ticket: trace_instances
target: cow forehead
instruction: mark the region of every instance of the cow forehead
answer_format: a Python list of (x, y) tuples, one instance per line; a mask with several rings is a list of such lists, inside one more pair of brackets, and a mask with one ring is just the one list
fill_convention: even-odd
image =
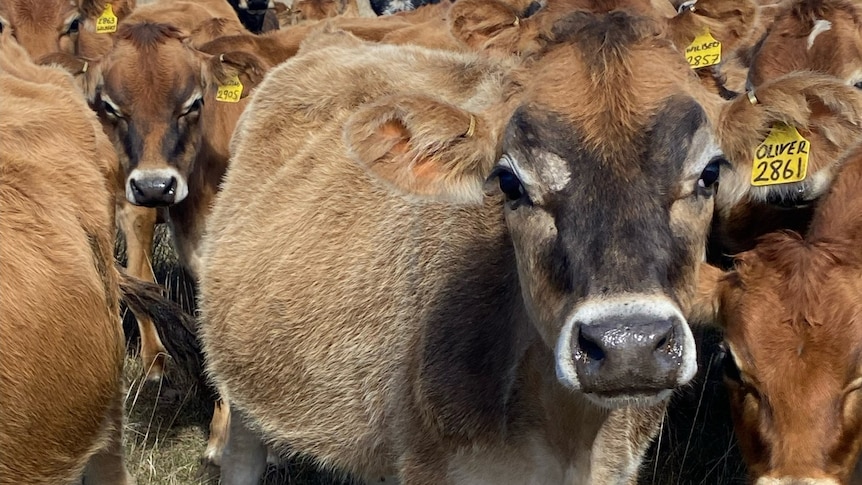
[[(862, 285), (851, 283), (858, 278), (855, 271), (836, 266), (833, 271), (821, 271), (819, 277), (806, 281), (788, 281), (783, 272), (767, 269), (744, 275), (742, 286), (737, 292), (737, 300), (725, 299), (721, 305), (733, 304), (726, 322), (726, 338), (732, 344), (733, 350), (750, 364), (763, 382), (778, 392), (787, 387), (787, 381), (796, 382), (794, 376), (806, 376), (806, 380), (817, 374), (819, 383), (840, 386), (862, 369), (862, 303), (857, 296)], [(801, 273), (812, 269), (799, 267)]]
[(78, 10), (75, 2), (71, 0), (43, 0), (36, 2), (25, 0), (12, 0), (9, 15), (14, 17), (9, 20), (15, 23), (15, 28), (28, 28), (34, 30), (49, 28), (54, 29), (65, 20), (69, 13)]
[(182, 43), (176, 40), (169, 40), (151, 49), (140, 49), (128, 42), (119, 42), (112, 53), (104, 75), (104, 84), (103, 89), (113, 101), (125, 105), (135, 104), (142, 108), (173, 110), (175, 106), (184, 103), (201, 84), (201, 64)]

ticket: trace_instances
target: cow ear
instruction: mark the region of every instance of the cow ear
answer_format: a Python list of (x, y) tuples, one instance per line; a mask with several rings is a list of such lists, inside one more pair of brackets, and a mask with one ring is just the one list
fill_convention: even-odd
[(668, 21), (668, 30), (675, 45), (683, 51), (700, 34), (707, 28), (713, 37), (722, 43), (722, 58), (726, 58), (749, 40), (754, 34), (760, 22), (759, 6), (752, 0), (697, 0), (684, 2), (680, 8), (679, 13)]
[(121, 21), (135, 9), (136, 5), (136, 0), (78, 0), (78, 8), (85, 18), (91, 19), (95, 19), (102, 15), (105, 9), (107, 3), (111, 3), (113, 13), (117, 16), (118, 20)]
[(697, 273), (697, 286), (695, 296), (690, 310), (687, 319), (691, 325), (714, 326), (719, 325), (718, 317), (720, 306), (721, 285), (727, 277), (729, 273), (706, 263), (701, 263), (698, 268)]
[(245, 98), (262, 80), (269, 66), (262, 60), (253, 54), (240, 51), (234, 51), (211, 56), (207, 58), (203, 65), (202, 80), (212, 86), (219, 86), (229, 84), (236, 76), (242, 84), (242, 90), (239, 98)]
[[(773, 196), (788, 197), (794, 194), (808, 200), (818, 197), (827, 189), (845, 154), (858, 143), (860, 126), (862, 122), (862, 95), (854, 88), (831, 76), (806, 72), (794, 72), (763, 84), (754, 91), (740, 96), (722, 107), (717, 126), (718, 139), (733, 170), (723, 171), (721, 185), (716, 202), (718, 209), (727, 210), (745, 197), (762, 202)], [(802, 182), (753, 187), (751, 183), (755, 151), (776, 123), (791, 125), (808, 141), (809, 148), (807, 174)]]
[(459, 0), (449, 9), (448, 22), (451, 34), (457, 40), (472, 50), (485, 50), (502, 51), (508, 53), (519, 53), (524, 50), (523, 46), (525, 39), (531, 39), (539, 37), (532, 22), (528, 22), (522, 19), (523, 14), (504, 2), (496, 0)]
[(479, 203), (483, 197), (482, 188), (485, 176), (490, 172), (496, 157), (496, 141), (484, 119), (450, 104), (422, 95), (397, 95), (386, 97), (362, 107), (347, 120), (344, 130), (345, 142), (352, 157), (376, 178), (405, 195), (451, 203)]

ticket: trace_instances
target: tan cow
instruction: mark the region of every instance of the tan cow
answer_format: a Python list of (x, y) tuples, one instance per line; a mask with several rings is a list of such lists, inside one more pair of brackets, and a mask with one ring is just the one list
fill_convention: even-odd
[(737, 256), (734, 269), (726, 273), (713, 268), (701, 272), (701, 294), (707, 319), (715, 315), (725, 330), (727, 353), (725, 360), (725, 379), (730, 393), (736, 432), (751, 475), (761, 485), (817, 484), (822, 485), (855, 484), (862, 480), (862, 473), (852, 482), (851, 474), (862, 453), (862, 309), (859, 296), (862, 291), (862, 257), (859, 251), (862, 235), (859, 213), (862, 208), (862, 147), (849, 156), (830, 189), (817, 206), (809, 231), (804, 237), (792, 232), (775, 232), (761, 238), (755, 248)]
[(3, 241), (0, 245), (0, 471), (0, 484), (69, 484), (85, 473), (86, 483), (121, 484), (130, 482), (123, 464), (122, 438), (123, 408), (122, 377), (124, 342), (120, 324), (118, 275), (113, 263), (114, 202), (110, 184), (117, 159), (98, 123), (65, 71), (34, 65), (6, 31), (0, 40), (0, 233)]
[[(634, 483), (642, 456), (659, 427), (667, 396), (696, 373), (694, 342), (684, 316), (691, 303), (713, 206), (714, 187), (723, 158), (716, 132), (736, 150), (779, 118), (806, 111), (806, 99), (792, 98), (782, 107), (791, 114), (752, 105), (745, 124), (735, 125), (719, 115), (720, 99), (706, 92), (681, 56), (653, 21), (618, 12), (600, 16), (576, 11), (560, 19), (523, 63), (407, 46), (373, 45), (340, 31), (308, 38), (299, 56), (270, 72), (246, 111), (232, 141), (234, 155), (208, 227), (201, 278), (202, 339), (210, 373), (235, 411), (222, 464), (222, 483), (252, 483), (264, 469), (266, 452), (257, 435), (287, 452), (309, 454), (319, 462), (369, 480), (397, 475), (401, 483)], [(816, 104), (842, 86), (791, 78), (784, 92), (803, 92)]]

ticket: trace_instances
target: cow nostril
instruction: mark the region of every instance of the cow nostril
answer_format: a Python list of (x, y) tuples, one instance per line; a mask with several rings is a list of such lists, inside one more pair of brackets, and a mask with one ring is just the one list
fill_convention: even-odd
[(133, 192), (136, 196), (143, 196), (143, 192), (141, 188), (135, 179), (130, 179), (129, 184)]
[(177, 185), (177, 181), (176, 177), (171, 177), (168, 182), (164, 187), (164, 194), (171, 194), (175, 192)]
[(599, 345), (584, 335), (583, 329), (580, 329), (578, 337), (578, 345), (580, 349), (590, 360), (597, 361), (601, 361), (605, 359), (606, 355), (605, 353)]

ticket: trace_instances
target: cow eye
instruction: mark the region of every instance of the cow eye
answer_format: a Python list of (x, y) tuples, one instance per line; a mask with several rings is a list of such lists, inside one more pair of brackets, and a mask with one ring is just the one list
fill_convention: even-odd
[(860, 81), (856, 83), (855, 82), (854, 87), (858, 89), (862, 89), (862, 81)]
[(115, 120), (122, 118), (122, 115), (116, 107), (110, 103), (102, 99), (102, 107), (105, 113), (110, 119)]
[(74, 19), (70, 24), (68, 28), (66, 33), (69, 34), (77, 33), (79, 32), (80, 24), (80, 20), (78, 19)]
[(742, 379), (740, 371), (730, 350), (722, 342), (721, 348), (723, 352), (722, 365), (722, 370), (725, 377), (734, 382), (740, 383)]
[(727, 164), (728, 162), (722, 158), (715, 158), (709, 162), (700, 175), (697, 182), (697, 187), (702, 190), (710, 190), (719, 181), (720, 169), (722, 164)]
[(179, 115), (182, 117), (199, 112), (202, 106), (203, 102), (202, 98), (197, 98), (184, 112)]
[(526, 192), (521, 182), (511, 169), (506, 167), (498, 166), (492, 175), (498, 179), (499, 188), (509, 201), (516, 201), (521, 199), (526, 193)]

